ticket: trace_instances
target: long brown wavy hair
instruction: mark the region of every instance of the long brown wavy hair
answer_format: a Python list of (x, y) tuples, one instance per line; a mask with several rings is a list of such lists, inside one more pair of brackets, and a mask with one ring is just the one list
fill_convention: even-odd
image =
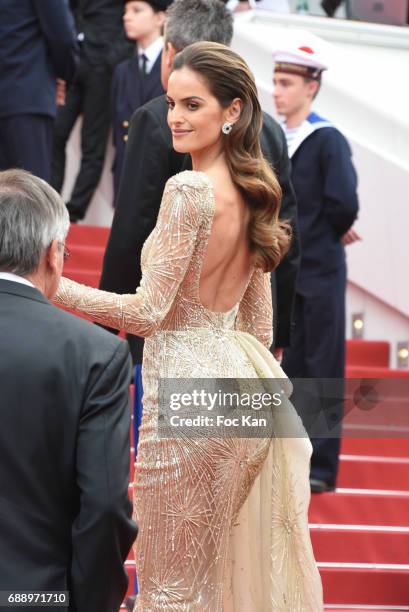
[(219, 102), (222, 108), (227, 108), (235, 98), (240, 98), (243, 104), (240, 116), (229, 135), (223, 135), (223, 140), (226, 160), (233, 181), (242, 194), (250, 209), (250, 219), (248, 229), (250, 248), (254, 258), (254, 265), (267, 272), (277, 267), (290, 245), (291, 239), (291, 225), (286, 221), (282, 221), (278, 218), (282, 194), (280, 185), (271, 167), (262, 154), (260, 143), (260, 134), (262, 126), (262, 113), (253, 76), (245, 61), (236, 53), (222, 44), (210, 42), (199, 42), (189, 46), (175, 56), (173, 71), (187, 67), (205, 79), (211, 93)]

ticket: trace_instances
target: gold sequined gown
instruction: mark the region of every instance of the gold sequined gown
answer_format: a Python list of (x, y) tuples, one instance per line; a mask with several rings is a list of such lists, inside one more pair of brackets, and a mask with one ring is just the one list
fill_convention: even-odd
[(142, 253), (142, 281), (135, 294), (121, 296), (83, 286), (63, 278), (55, 301), (91, 316), (94, 320), (146, 338), (143, 363), (143, 417), (140, 433), (134, 484), (134, 513), (140, 527), (134, 550), (140, 591), (134, 610), (146, 612), (162, 611), (199, 612), (318, 612), (323, 609), (321, 583), (309, 539), (307, 513), (310, 496), (308, 476), (311, 445), (305, 436), (284, 440), (227, 438), (223, 439), (158, 439), (158, 378), (200, 378), (284, 376), (276, 362), (263, 374), (260, 358), (266, 363), (274, 359), (266, 349), (272, 342), (272, 313), (269, 275), (255, 269), (241, 300), (226, 313), (211, 312), (200, 303), (199, 280), (215, 209), (213, 187), (206, 174), (192, 171), (180, 173), (167, 182), (156, 227), (146, 241)]

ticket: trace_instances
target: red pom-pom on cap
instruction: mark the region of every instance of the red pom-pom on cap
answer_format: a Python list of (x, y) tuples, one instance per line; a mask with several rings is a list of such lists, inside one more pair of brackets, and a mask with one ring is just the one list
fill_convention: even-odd
[(305, 46), (301, 46), (303, 47), (299, 47), (299, 50), (310, 54), (314, 54), (314, 52), (312, 48)]

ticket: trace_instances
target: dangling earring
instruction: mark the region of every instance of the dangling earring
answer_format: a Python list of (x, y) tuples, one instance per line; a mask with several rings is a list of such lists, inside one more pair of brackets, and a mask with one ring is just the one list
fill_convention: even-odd
[(227, 135), (231, 132), (233, 127), (233, 123), (227, 122), (225, 122), (222, 127), (221, 129), (222, 129), (223, 134)]

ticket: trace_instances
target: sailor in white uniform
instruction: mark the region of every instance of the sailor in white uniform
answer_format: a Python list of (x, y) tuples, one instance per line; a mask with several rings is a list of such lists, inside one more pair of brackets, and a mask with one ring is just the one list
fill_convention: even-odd
[(345, 313), (346, 265), (343, 238), (349, 231), (358, 214), (357, 178), (351, 157), (351, 150), (344, 136), (326, 119), (311, 110), (313, 101), (320, 89), (322, 74), (327, 68), (325, 61), (308, 45), (293, 49), (280, 50), (274, 53), (274, 100), (286, 135), (292, 166), (292, 180), (298, 202), (299, 229), (302, 254), (296, 295), (295, 316), (295, 329), (291, 348), (284, 350), (283, 367), (289, 377), (316, 379), (321, 399), (319, 405), (329, 430), (313, 428), (316, 415), (311, 413), (311, 399), (306, 401), (302, 393), (293, 400), (312, 438), (313, 450), (310, 481), (312, 491), (319, 492), (335, 489), (337, 474), (343, 402), (328, 398), (328, 384), (322, 380), (337, 379), (335, 396), (342, 393), (345, 364)]

